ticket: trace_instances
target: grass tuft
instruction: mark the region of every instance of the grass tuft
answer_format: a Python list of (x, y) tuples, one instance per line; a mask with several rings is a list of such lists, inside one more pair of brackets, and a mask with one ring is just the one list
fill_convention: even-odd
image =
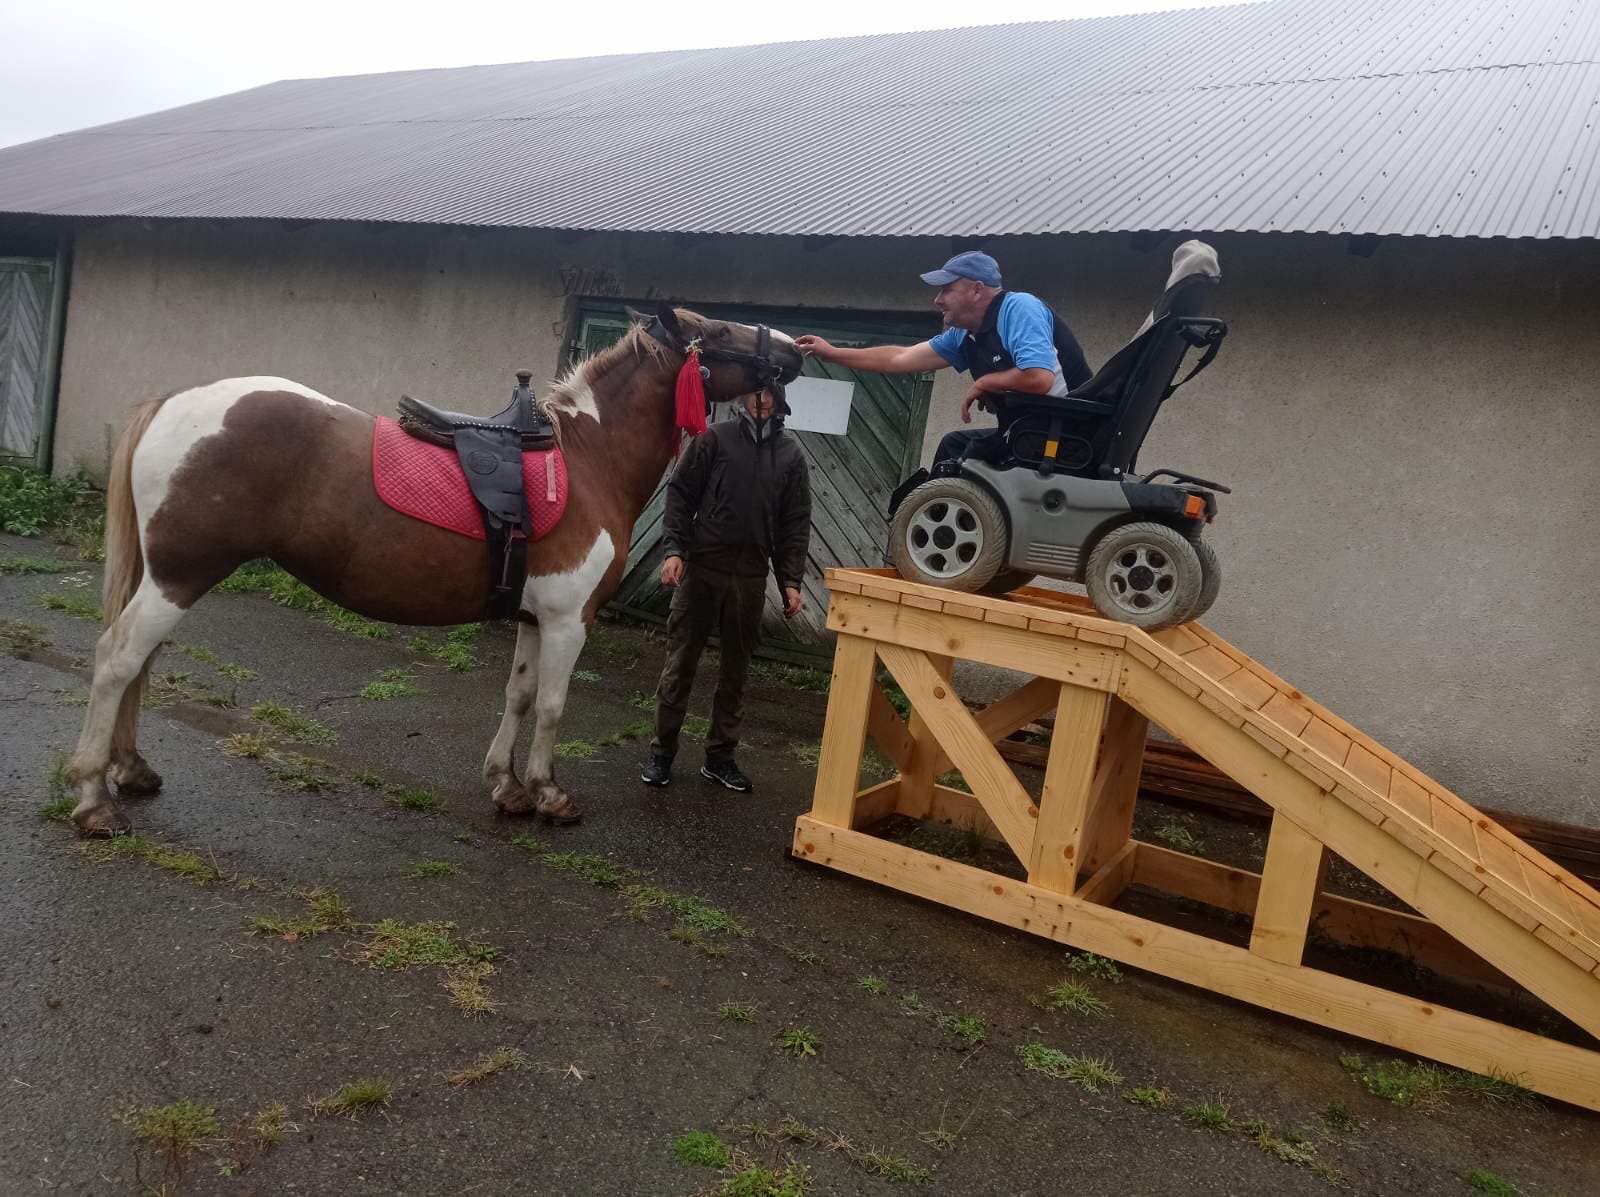
[(1191, 1123), (1200, 1128), (1215, 1131), (1227, 1131), (1233, 1129), (1233, 1123), (1228, 1105), (1218, 1098), (1183, 1107), (1182, 1113)]
[(71, 571), (80, 567), (75, 564), (51, 557), (18, 555), (0, 556), (0, 576), (31, 576), (57, 574)]
[(176, 848), (138, 833), (131, 833), (108, 840), (86, 843), (82, 849), (91, 859), (102, 862), (118, 859), (137, 859), (203, 886), (220, 879), (220, 874), (216, 868), (194, 851), (186, 848)]
[(718, 1006), (718, 1015), (725, 1021), (753, 1024), (755, 1021), (756, 1007), (750, 1003), (731, 1001), (725, 1001)]
[(875, 976), (861, 976), (857, 980), (858, 987), (872, 995), (882, 995), (887, 992), (888, 986), (886, 981)]
[(1469, 1187), (1477, 1192), (1489, 1195), (1489, 1197), (1517, 1197), (1520, 1191), (1511, 1183), (1492, 1171), (1485, 1169), (1476, 1169), (1463, 1178)]
[(797, 1058), (817, 1055), (817, 1049), (820, 1045), (820, 1040), (809, 1027), (786, 1028), (775, 1035), (775, 1043), (779, 1051)]
[(271, 741), (265, 736), (255, 733), (236, 733), (217, 741), (217, 746), (224, 754), (238, 758), (249, 759), (261, 759), (267, 757), (271, 749)]
[(803, 1197), (809, 1187), (809, 1175), (803, 1167), (791, 1165), (778, 1172), (755, 1166), (744, 1168), (715, 1191), (717, 1197)]
[(416, 696), (422, 694), (422, 690), (406, 681), (394, 680), (381, 680), (368, 683), (360, 692), (360, 698), (376, 701), (387, 701), (404, 697)]
[(385, 803), (410, 811), (420, 813), (436, 813), (442, 810), (445, 805), (440, 797), (427, 788), (391, 786), (385, 792)]
[(966, 1047), (975, 1048), (984, 1042), (988, 1036), (988, 1029), (984, 1019), (972, 1015), (943, 1014), (937, 1020), (937, 1025), (962, 1042)]
[(1436, 1105), (1456, 1094), (1477, 1097), (1493, 1103), (1533, 1104), (1537, 1099), (1512, 1076), (1476, 1074), (1425, 1062), (1394, 1059), (1369, 1063), (1358, 1055), (1340, 1056), (1339, 1062), (1363, 1088), (1374, 1095), (1399, 1106), (1426, 1108)]
[(1116, 1087), (1123, 1079), (1107, 1061), (1092, 1057), (1072, 1056), (1038, 1042), (1033, 1042), (1017, 1046), (1016, 1052), (1026, 1068), (1054, 1078), (1070, 1080), (1089, 1091), (1098, 1093), (1102, 1087)]
[(455, 923), (443, 921), (431, 921), (409, 924), (390, 918), (371, 926), (369, 938), (362, 946), (360, 959), (374, 967), (389, 970), (431, 965), (449, 967), (472, 962), (473, 957), (454, 937)]
[(61, 593), (40, 594), (36, 600), (38, 604), (48, 609), (57, 610), (72, 616), (95, 622), (102, 622), (103, 614), (99, 605), (91, 598), (86, 595)]
[(587, 740), (577, 739), (558, 743), (554, 749), (555, 756), (564, 759), (585, 759), (595, 756), (599, 750), (595, 744)]
[(1172, 849), (1196, 856), (1203, 851), (1203, 844), (1187, 827), (1175, 820), (1168, 820), (1154, 830), (1153, 835)]
[(323, 1116), (341, 1116), (356, 1119), (360, 1114), (387, 1106), (393, 1093), (393, 1083), (385, 1078), (374, 1077), (358, 1079), (348, 1082), (335, 1091), (310, 1101), (307, 1106), (316, 1114)]
[(410, 869), (406, 875), (410, 878), (417, 879), (454, 875), (458, 872), (457, 866), (451, 862), (439, 860), (425, 860), (419, 862)]
[(479, 1058), (462, 1069), (444, 1076), (445, 1083), (457, 1088), (479, 1083), (501, 1072), (521, 1069), (527, 1062), (527, 1056), (522, 1050), (512, 1047), (502, 1047)]
[(276, 729), (289, 740), (300, 743), (330, 745), (337, 742), (338, 736), (331, 728), (308, 716), (274, 700), (268, 700), (257, 704), (250, 711), (251, 718), (257, 722)]
[(1169, 1106), (1173, 1099), (1171, 1093), (1163, 1087), (1144, 1086), (1127, 1090), (1122, 1095), (1124, 1099), (1132, 1104), (1151, 1109), (1163, 1109)]
[(172, 1174), (181, 1175), (186, 1162), (205, 1141), (217, 1135), (220, 1128), (214, 1107), (185, 1100), (163, 1106), (134, 1108), (119, 1114), (118, 1119), (162, 1156)]
[(1074, 980), (1065, 980), (1047, 988), (1045, 996), (1045, 1003), (1049, 1009), (1075, 1014), (1100, 1017), (1108, 1013), (1109, 1007), (1085, 985)]
[(687, 1165), (721, 1169), (730, 1167), (733, 1157), (731, 1149), (714, 1135), (705, 1131), (690, 1131), (673, 1140), (670, 1145), (671, 1152), (678, 1161)]
[(23, 620), (0, 620), (0, 646), (8, 655), (24, 657), (33, 652), (50, 647), (52, 639), (47, 629), (41, 625)]
[(265, 559), (258, 559), (242, 566), (215, 588), (220, 591), (234, 593), (254, 593), (264, 595), (279, 605), (313, 614), (336, 630), (365, 639), (387, 639), (392, 633), (381, 624), (366, 619), (327, 600), (277, 565)]
[(496, 971), (491, 963), (481, 961), (448, 967), (442, 982), (443, 987), (450, 996), (452, 1004), (471, 1016), (493, 1013), (499, 1009), (501, 1003), (492, 996), (486, 985), (486, 979)]
[(1068, 970), (1076, 975), (1118, 983), (1122, 980), (1122, 973), (1114, 961), (1091, 952), (1069, 953), (1067, 964)]
[(1329, 1103), (1320, 1113), (1321, 1120), (1332, 1130), (1341, 1133), (1349, 1133), (1359, 1129), (1360, 1121), (1346, 1105), (1338, 1101)]

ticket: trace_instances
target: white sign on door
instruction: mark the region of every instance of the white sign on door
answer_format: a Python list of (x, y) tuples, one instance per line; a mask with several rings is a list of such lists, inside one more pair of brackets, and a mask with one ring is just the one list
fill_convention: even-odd
[(803, 377), (786, 384), (786, 396), (791, 412), (785, 425), (789, 430), (813, 432), (842, 436), (847, 433), (854, 386), (852, 381)]

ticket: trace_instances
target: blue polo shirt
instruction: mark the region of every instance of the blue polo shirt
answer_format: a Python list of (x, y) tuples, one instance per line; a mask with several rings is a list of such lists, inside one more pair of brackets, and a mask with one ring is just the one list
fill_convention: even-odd
[[(1007, 291), (1002, 299), (995, 326), (1003, 345), (1019, 369), (1044, 368), (1050, 370), (1056, 375), (1048, 395), (1065, 396), (1069, 389), (1054, 341), (1054, 323), (1051, 310), (1038, 298), (1028, 293)], [(969, 330), (952, 326), (929, 340), (929, 344), (950, 365), (961, 370), (970, 370), (965, 344)]]

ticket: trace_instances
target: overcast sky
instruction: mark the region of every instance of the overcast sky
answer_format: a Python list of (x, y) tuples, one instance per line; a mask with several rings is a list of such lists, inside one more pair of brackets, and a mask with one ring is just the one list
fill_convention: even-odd
[[(369, 3), (364, 0), (273, 0), (271, 4), (209, 0), (0, 0), (0, 44), (6, 49), (0, 73), (0, 145), (7, 145), (159, 110), (283, 79), (740, 44), (1208, 6), (1237, 0), (1012, 0), (917, 0), (810, 0), (797, 4), (610, 0), (560, 3), (492, 0)], [(953, 64), (929, 64), (929, 71), (960, 69)]]

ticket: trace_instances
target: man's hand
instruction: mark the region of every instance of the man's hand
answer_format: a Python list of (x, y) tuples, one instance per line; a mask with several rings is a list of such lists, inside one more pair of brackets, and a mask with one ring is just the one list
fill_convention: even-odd
[(969, 389), (963, 400), (960, 413), (962, 423), (972, 423), (970, 410), (973, 404), (979, 402), (988, 396), (988, 392), (975, 383)]
[(795, 344), (804, 355), (816, 358), (824, 362), (833, 360), (835, 348), (831, 343), (821, 337), (813, 335), (804, 335), (797, 338)]
[(666, 557), (662, 565), (660, 578), (661, 586), (668, 588), (674, 588), (682, 581), (684, 570), (684, 563), (681, 557), (675, 555)]
[(785, 602), (784, 607), (784, 614), (786, 618), (791, 618), (798, 614), (802, 607), (802, 598), (800, 588), (790, 586), (783, 589)]

